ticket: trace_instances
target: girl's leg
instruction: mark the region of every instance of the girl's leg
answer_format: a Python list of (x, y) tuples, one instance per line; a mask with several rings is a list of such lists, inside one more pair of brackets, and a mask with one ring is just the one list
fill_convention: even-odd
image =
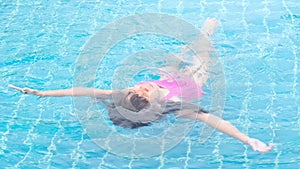
[[(195, 79), (196, 82), (201, 86), (206, 83), (207, 80), (209, 76), (209, 72), (210, 62), (211, 61), (210, 56), (211, 54), (215, 54), (215, 51), (210, 41), (209, 40), (209, 36), (213, 35), (219, 24), (219, 23), (216, 19), (208, 18), (203, 25), (201, 29), (201, 33), (200, 38), (191, 44), (183, 48), (182, 53), (179, 57), (180, 57), (184, 60), (190, 60), (191, 65), (186, 67), (183, 72), (192, 75)], [(183, 58), (188, 58), (186, 59)]]
[[(216, 19), (208, 18), (203, 25), (201, 29), (199, 39), (190, 44), (186, 46), (182, 47), (182, 53), (177, 55), (174, 57), (169, 57), (167, 60), (167, 65), (171, 65), (161, 68), (160, 70), (162, 74), (178, 73), (179, 72), (186, 74), (194, 78), (197, 83), (201, 86), (206, 83), (209, 76), (210, 55), (214, 53), (214, 50), (210, 41), (209, 40), (209, 36), (213, 35), (219, 24), (219, 23)], [(183, 67), (185, 68), (180, 68), (180, 64), (187, 65)], [(167, 78), (164, 75), (161, 79)]]

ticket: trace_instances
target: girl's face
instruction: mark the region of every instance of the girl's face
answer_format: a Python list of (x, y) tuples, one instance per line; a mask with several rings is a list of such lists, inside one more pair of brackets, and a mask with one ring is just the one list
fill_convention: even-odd
[(152, 82), (148, 82), (146, 83), (141, 84), (134, 86), (136, 87), (131, 88), (130, 91), (131, 95), (136, 94), (140, 95), (139, 96), (144, 98), (148, 100), (150, 103), (156, 99), (159, 98), (159, 86)]

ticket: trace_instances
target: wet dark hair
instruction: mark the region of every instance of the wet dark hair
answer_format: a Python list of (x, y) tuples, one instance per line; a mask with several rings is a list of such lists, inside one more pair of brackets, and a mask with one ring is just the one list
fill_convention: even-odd
[[(143, 109), (147, 108), (150, 104), (149, 102), (146, 98), (142, 97), (137, 94), (133, 94), (130, 98), (129, 100), (131, 105), (132, 105), (137, 112), (142, 110)], [(130, 92), (129, 92), (128, 95), (132, 93)], [(125, 100), (124, 102), (126, 102)]]
[(103, 102), (105, 106), (108, 111), (108, 115), (113, 124), (119, 126), (132, 129), (150, 125), (150, 124), (163, 118), (168, 114), (176, 114), (179, 116), (184, 114), (178, 113), (183, 111), (181, 110), (188, 110), (188, 112), (194, 112), (195, 114), (200, 113), (209, 113), (197, 105), (185, 102), (179, 102), (169, 101), (160, 103), (156, 102), (150, 105), (148, 101), (144, 98), (138, 96), (132, 95), (130, 99), (127, 98), (128, 94), (128, 91), (118, 92), (114, 94), (110, 101), (111, 102)]
[(128, 90), (122, 90), (120, 91), (116, 91), (112, 94), (111, 98), (105, 99), (99, 99), (100, 103), (102, 103), (108, 111), (108, 115), (113, 124), (126, 128), (136, 128), (149, 125), (151, 122), (155, 121), (160, 118), (161, 118), (161, 114), (157, 113), (159, 108), (155, 104), (150, 107), (153, 109), (148, 109), (150, 105), (149, 101), (145, 98), (141, 97), (137, 94), (133, 94), (130, 98), (128, 96), (133, 93)]

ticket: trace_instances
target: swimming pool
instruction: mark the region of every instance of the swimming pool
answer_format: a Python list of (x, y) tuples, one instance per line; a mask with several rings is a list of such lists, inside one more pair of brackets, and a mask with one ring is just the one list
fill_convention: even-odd
[[(1, 110), (0, 133), (0, 165), (4, 168), (191, 168), (296, 168), (300, 166), (299, 146), (298, 141), (300, 130), (298, 61), (300, 49), (300, 7), (296, 0), (268, 1), (201, 1), (173, 0), (128, 2), (128, 1), (37, 1), (33, 2), (29, 1), (1, 2), (1, 9), (1, 62), (0, 71), (2, 79), (0, 83)], [(271, 153), (260, 155), (232, 138), (218, 132), (213, 132), (212, 136), (204, 143), (199, 143), (199, 129), (203, 124), (196, 124), (182, 141), (170, 150), (149, 158), (129, 158), (116, 155), (100, 147), (89, 137), (76, 116), (72, 98), (38, 98), (17, 93), (7, 88), (9, 83), (40, 89), (52, 89), (72, 87), (76, 63), (86, 42), (102, 28), (112, 22), (124, 17), (144, 13), (163, 13), (178, 17), (199, 28), (207, 17), (215, 17), (221, 21), (221, 25), (213, 38), (218, 55), (223, 67), (226, 80), (226, 92), (224, 117), (244, 132), (265, 142), (274, 142), (276, 147)], [(135, 52), (136, 48), (145, 49), (159, 46), (163, 49), (169, 47), (169, 39), (149, 36), (143, 39), (136, 37), (114, 48), (107, 59), (102, 62), (104, 69), (99, 69), (95, 83), (98, 87), (109, 88), (111, 84), (111, 76), (115, 68), (118, 54), (129, 55)], [(116, 128), (118, 132), (125, 134), (141, 134)], [(165, 125), (164, 121), (156, 126)]]

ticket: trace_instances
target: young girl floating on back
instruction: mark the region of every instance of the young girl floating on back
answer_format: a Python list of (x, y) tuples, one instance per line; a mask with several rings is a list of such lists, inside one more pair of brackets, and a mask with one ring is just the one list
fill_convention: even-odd
[[(202, 85), (206, 82), (208, 75), (209, 52), (202, 52), (201, 59), (197, 58), (193, 61), (193, 65), (188, 68), (193, 73), (196, 80), (188, 75), (183, 73), (172, 73), (158, 80), (149, 81), (145, 82), (141, 82), (131, 88), (117, 91), (92, 88), (74, 88), (59, 90), (42, 91), (25, 88), (20, 88), (13, 85), (9, 85), (10, 88), (17, 90), (25, 94), (30, 94), (42, 97), (54, 97), (71, 96), (75, 97), (80, 96), (87, 96), (107, 101), (102, 103), (105, 104), (110, 118), (114, 124), (127, 128), (136, 128), (146, 126), (168, 114), (172, 113), (176, 115), (180, 118), (187, 118), (203, 122), (216, 129), (224, 133), (237, 139), (243, 143), (250, 145), (253, 150), (262, 153), (268, 152), (273, 148), (273, 144), (267, 145), (257, 139), (251, 138), (240, 131), (229, 122), (224, 120), (193, 104), (188, 102), (201, 97), (203, 93), (201, 89)], [(214, 19), (208, 18), (203, 26), (201, 30), (204, 37), (202, 40), (208, 41), (208, 37), (212, 35), (218, 26), (218, 21)], [(117, 107), (122, 107), (124, 110), (139, 113), (144, 112), (143, 117), (139, 119), (129, 119), (123, 116)], [(164, 109), (153, 109), (154, 105), (161, 105), (157, 107), (164, 107)], [(210, 43), (201, 43), (205, 45)]]

